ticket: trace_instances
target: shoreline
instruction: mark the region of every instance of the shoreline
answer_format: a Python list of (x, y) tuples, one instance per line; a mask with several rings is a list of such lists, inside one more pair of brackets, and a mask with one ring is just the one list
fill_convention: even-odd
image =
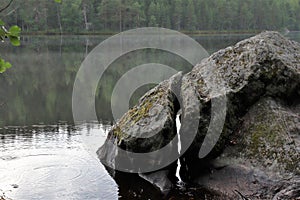
[[(180, 32), (187, 35), (197, 35), (201, 36), (210, 35), (215, 35), (234, 34), (256, 34), (261, 32), (264, 30), (226, 30), (222, 31), (214, 30), (209, 30), (193, 31), (189, 31), (181, 30)], [(72, 35), (98, 35), (100, 36), (115, 35), (121, 32), (114, 31), (108, 32), (100, 32), (102, 31), (96, 32), (78, 32), (74, 33), (70, 32), (61, 32), (63, 33), (57, 32), (51, 32), (37, 31), (35, 32), (22, 32), (22, 35), (25, 36), (46, 35), (44, 36), (57, 36), (61, 35), (65, 36)]]

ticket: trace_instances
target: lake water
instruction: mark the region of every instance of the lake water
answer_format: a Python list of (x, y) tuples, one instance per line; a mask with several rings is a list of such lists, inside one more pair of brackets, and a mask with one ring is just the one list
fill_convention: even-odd
[[(110, 66), (98, 86), (96, 100), (96, 106), (98, 121), (78, 124), (74, 125), (72, 114), (72, 90), (76, 74), (83, 60), (93, 48), (109, 36), (23, 36), (21, 47), (15, 48), (5, 43), (1, 44), (0, 55), (6, 60), (11, 62), (13, 67), (0, 76), (0, 198), (2, 193), (14, 200), (63, 199), (130, 199), (134, 192), (130, 191), (130, 185), (124, 188), (118, 186), (114, 180), (109, 175), (102, 164), (97, 159), (95, 152), (103, 143), (113, 121), (110, 106), (110, 97), (115, 83), (130, 67), (138, 64), (158, 61), (171, 66), (178, 70), (188, 71), (192, 68), (185, 61), (176, 58), (172, 55), (165, 52), (151, 52), (147, 51), (137, 52), (124, 56)], [(210, 53), (233, 44), (251, 35), (216, 35), (214, 36), (192, 36)], [(154, 85), (150, 85), (140, 88), (135, 92), (130, 102), (134, 104), (141, 95)], [(173, 192), (182, 198), (193, 196), (188, 188), (181, 192)], [(148, 189), (143, 191), (149, 191), (139, 194), (140, 199), (151, 199), (155, 194), (154, 189), (152, 196)], [(290, 33), (288, 37), (300, 41), (300, 33)]]

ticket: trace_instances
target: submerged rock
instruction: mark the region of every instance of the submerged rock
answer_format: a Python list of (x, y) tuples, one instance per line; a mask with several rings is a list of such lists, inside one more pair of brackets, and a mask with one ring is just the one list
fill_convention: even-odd
[[(101, 161), (107, 166), (116, 169), (120, 168), (120, 162), (128, 168), (128, 172), (137, 166), (135, 159), (128, 158), (120, 149), (130, 152), (141, 153), (153, 152), (167, 146), (165, 153), (155, 156), (144, 164), (150, 169), (158, 166), (177, 149), (176, 130), (176, 114), (181, 108), (182, 130), (180, 134), (181, 150), (183, 154), (180, 159), (181, 166), (180, 173), (182, 180), (190, 182), (195, 182), (210, 190), (228, 198), (234, 199), (241, 197), (282, 199), (299, 196), (299, 132), (300, 76), (300, 44), (285, 38), (276, 32), (264, 32), (258, 35), (240, 42), (234, 46), (218, 51), (194, 67), (192, 71), (182, 77), (180, 73), (163, 82), (143, 96), (137, 105), (128, 111), (117, 123), (109, 133), (106, 143), (97, 152)], [(160, 171), (140, 176), (161, 188), (169, 188), (170, 182), (166, 178), (175, 177), (176, 163), (171, 164), (163, 169), (164, 178), (156, 178)], [(196, 138), (191, 134), (196, 128)], [(190, 145), (186, 152), (185, 144)], [(188, 140), (193, 140), (191, 146)]]
[(168, 177), (169, 171), (167, 170), (161, 170), (159, 171), (147, 174), (139, 174), (139, 176), (152, 184), (158, 188), (162, 193), (167, 194), (172, 189), (173, 185), (171, 181), (170, 181)]

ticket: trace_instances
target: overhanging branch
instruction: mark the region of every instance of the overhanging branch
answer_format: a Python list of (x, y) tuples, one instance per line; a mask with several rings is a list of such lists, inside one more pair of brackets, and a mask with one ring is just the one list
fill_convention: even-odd
[(13, 1), (14, 0), (10, 0), (10, 2), (4, 7), (0, 9), (0, 13), (7, 9), (11, 4)]

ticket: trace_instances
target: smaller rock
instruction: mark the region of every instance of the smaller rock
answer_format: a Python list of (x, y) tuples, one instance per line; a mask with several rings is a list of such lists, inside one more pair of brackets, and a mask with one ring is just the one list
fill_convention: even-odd
[(248, 197), (252, 200), (255, 199), (296, 199), (300, 197), (299, 189), (300, 179), (299, 167), (300, 165), (300, 153), (299, 148), (300, 119), (299, 112), (292, 106), (288, 106), (281, 102), (270, 98), (265, 98), (254, 104), (243, 118), (240, 127), (234, 133), (233, 139), (236, 145), (227, 147), (221, 156), (214, 160), (211, 169), (211, 173), (199, 176), (197, 182), (206, 188), (226, 196), (230, 199), (236, 199), (237, 197), (235, 190)]

